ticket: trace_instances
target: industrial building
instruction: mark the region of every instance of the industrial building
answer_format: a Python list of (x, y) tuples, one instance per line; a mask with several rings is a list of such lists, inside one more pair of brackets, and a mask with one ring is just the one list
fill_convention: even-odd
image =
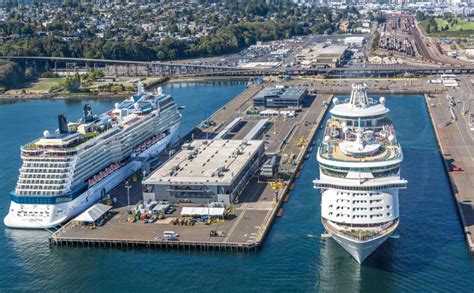
[(303, 86), (294, 86), (290, 87), (281, 85), (279, 85), (272, 87), (267, 87), (263, 89), (253, 97), (253, 106), (256, 108), (293, 108), (298, 109), (303, 106), (303, 101), (307, 94), (307, 87)]
[(170, 203), (189, 202), (200, 204), (206, 204), (210, 202), (220, 202), (226, 204), (231, 203), (242, 191), (251, 177), (259, 168), (264, 159), (264, 145), (262, 140), (220, 140), (196, 140), (183, 146), (179, 152), (156, 171), (143, 181), (143, 194), (144, 200), (161, 201), (166, 200)]
[(346, 46), (353, 47), (362, 47), (365, 43), (365, 37), (361, 36), (350, 36), (352, 37), (347, 37), (344, 39), (344, 43)]
[(304, 67), (331, 68), (335, 68), (341, 65), (347, 54), (347, 46), (337, 45), (318, 44), (310, 48), (306, 48), (301, 51), (301, 53), (296, 56), (297, 61)]

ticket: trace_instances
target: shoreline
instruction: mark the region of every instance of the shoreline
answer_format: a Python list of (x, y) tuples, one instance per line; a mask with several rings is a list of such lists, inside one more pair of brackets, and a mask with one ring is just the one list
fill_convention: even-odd
[(68, 99), (72, 100), (77, 99), (115, 99), (130, 95), (132, 92), (122, 92), (118, 93), (100, 93), (96, 94), (92, 93), (70, 94), (68, 93), (46, 94), (25, 94), (16, 96), (10, 95), (6, 95), (4, 94), (0, 95), (0, 102), (9, 102), (24, 101), (37, 100), (58, 99), (62, 99), (66, 100)]
[(235, 81), (236, 82), (247, 81), (252, 78), (250, 77), (236, 76), (237, 77), (229, 76), (219, 76), (211, 77), (203, 76), (201, 77), (174, 77), (169, 79), (168, 82), (169, 83), (194, 82), (198, 83), (205, 82), (223, 82), (221, 81), (231, 82)]
[[(66, 93), (62, 92), (54, 93), (28, 93), (15, 95), (5, 94), (6, 93), (0, 94), (0, 102), (7, 102), (24, 101), (33, 100), (56, 99), (116, 99), (126, 97), (134, 93), (134, 91), (123, 91), (121, 92), (106, 92), (72, 93)], [(169, 77), (164, 76), (156, 79), (155, 81), (145, 82), (146, 89), (157, 86), (170, 81)]]
[[(375, 82), (374, 88), (371, 92), (375, 94), (438, 94), (444, 90), (437, 87), (430, 87), (423, 85), (424, 79), (390, 78), (388, 79), (367, 79), (366, 82), (370, 83)], [(116, 99), (126, 97), (134, 93), (133, 91), (125, 91), (116, 93), (110, 92), (84, 93), (73, 93), (69, 94), (63, 93), (31, 94), (22, 94), (16, 95), (0, 94), (0, 102), (8, 102), (23, 101), (41, 99)], [(280, 82), (282, 83), (295, 84), (307, 83), (316, 86), (315, 94), (346, 94), (351, 91), (349, 86), (345, 87), (337, 84), (342, 82), (349, 83), (355, 79), (314, 79), (297, 78), (289, 81), (271, 81), (271, 83)], [(196, 83), (233, 82), (244, 82), (250, 79), (247, 77), (220, 77), (164, 77), (156, 81), (146, 85), (146, 89), (152, 88), (163, 84)], [(417, 81), (422, 83), (417, 85), (410, 84)]]

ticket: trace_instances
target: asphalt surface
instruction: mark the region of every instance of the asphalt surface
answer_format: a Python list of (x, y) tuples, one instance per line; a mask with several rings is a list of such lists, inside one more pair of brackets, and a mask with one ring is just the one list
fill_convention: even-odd
[[(433, 98), (427, 98), (428, 107), (437, 136), (440, 147), (449, 176), (464, 230), (469, 249), (474, 254), (474, 146), (473, 131), (470, 130), (470, 119), (467, 107), (463, 107), (463, 102), (467, 103), (471, 97), (472, 87), (470, 77), (462, 77), (460, 83), (460, 87), (456, 89), (451, 89), (448, 91), (458, 103), (453, 109), (457, 117), (457, 121), (450, 123), (452, 117), (448, 108), (448, 100), (445, 95), (438, 95)], [(455, 167), (461, 168), (461, 171), (454, 171)]]

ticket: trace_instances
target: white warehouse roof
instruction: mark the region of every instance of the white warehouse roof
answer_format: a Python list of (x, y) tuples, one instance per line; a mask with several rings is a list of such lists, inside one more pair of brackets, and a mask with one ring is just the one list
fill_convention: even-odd
[(103, 215), (113, 207), (99, 203), (97, 203), (85, 211), (74, 219), (74, 221), (85, 222), (93, 222), (100, 218)]
[(221, 207), (183, 207), (181, 213), (181, 215), (188, 216), (200, 216), (204, 215), (217, 216), (221, 216), (221, 218), (224, 214), (225, 209)]

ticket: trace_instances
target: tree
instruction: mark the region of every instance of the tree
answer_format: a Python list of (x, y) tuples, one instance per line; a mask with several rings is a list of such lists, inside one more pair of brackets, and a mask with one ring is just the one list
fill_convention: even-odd
[(25, 77), (24, 76), (24, 72), (20, 66), (16, 63), (8, 61), (0, 61), (0, 87), (5, 88), (3, 89), (8, 89), (13, 87), (24, 81)]
[(372, 42), (371, 47), (372, 50), (376, 50), (378, 46), (380, 39), (380, 34), (377, 30), (374, 34), (374, 37)]
[(71, 93), (76, 93), (80, 91), (80, 77), (78, 73), (77, 73), (70, 77), (66, 78), (66, 79), (63, 86), (65, 91)]

